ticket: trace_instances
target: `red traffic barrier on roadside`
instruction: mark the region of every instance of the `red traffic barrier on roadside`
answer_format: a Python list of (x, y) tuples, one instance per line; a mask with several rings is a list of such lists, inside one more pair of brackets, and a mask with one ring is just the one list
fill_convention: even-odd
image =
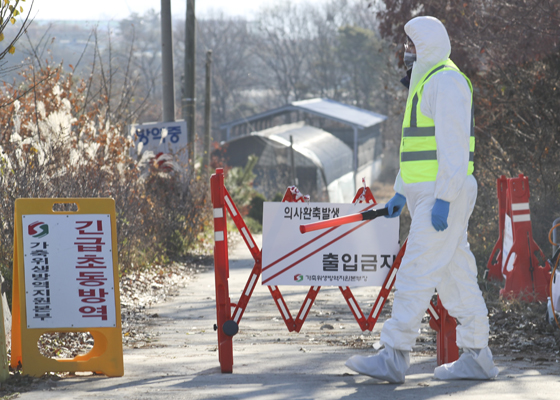
[[(211, 176), (211, 188), (214, 223), (214, 257), (217, 324), (213, 325), (218, 337), (218, 354), (221, 373), (233, 373), (233, 337), (239, 332), (239, 325), (262, 271), (262, 254), (224, 184), (224, 169), (217, 169), (215, 174)], [(228, 213), (242, 236), (254, 259), (255, 263), (240, 297), (237, 303), (231, 302), (229, 290), (229, 267), (226, 218)], [(368, 317), (363, 313), (349, 286), (338, 286), (341, 292), (362, 331), (372, 331), (395, 283), (397, 273), (406, 249), (405, 240), (388, 273), (370, 312)], [(267, 285), (273, 299), (290, 333), (300, 331), (322, 286), (311, 286), (295, 319), (292, 316), (278, 286)], [(458, 360), (457, 344), (452, 339), (455, 334), (455, 327), (450, 323), (443, 325), (436, 323), (438, 350), (438, 365)], [(368, 203), (370, 208), (377, 204), (370, 189), (364, 185), (364, 189), (360, 187), (352, 203)], [(286, 190), (283, 202), (300, 202), (309, 201), (309, 196), (303, 196), (294, 185)], [(431, 302), (428, 311), (432, 318), (441, 322), (447, 314), (444, 308)], [(374, 213), (365, 218), (361, 213), (357, 215), (363, 220), (373, 219)], [(387, 209), (379, 209), (379, 216), (387, 213)], [(447, 347), (439, 349), (439, 345)]]
[(499, 211), (499, 237), (488, 262), (486, 278), (490, 279), (501, 280), (505, 278), (505, 287), (499, 292), (502, 296), (521, 299), (525, 301), (546, 301), (550, 277), (551, 268), (541, 249), (533, 239), (529, 202), (530, 194), (528, 178), (522, 174), (515, 178), (499, 177), (497, 183)]
[(449, 315), (448, 311), (443, 306), (438, 295), (436, 304), (431, 302), (428, 309), (428, 312), (431, 316), (429, 323), (430, 327), (437, 332), (436, 338), (437, 348), (437, 364), (440, 365), (457, 360), (459, 357), (459, 349), (456, 342), (456, 330), (457, 324), (456, 319)]

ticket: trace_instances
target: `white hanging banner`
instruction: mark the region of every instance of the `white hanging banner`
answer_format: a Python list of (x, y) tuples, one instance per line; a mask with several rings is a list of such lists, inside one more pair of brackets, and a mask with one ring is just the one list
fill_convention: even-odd
[(263, 216), (262, 275), (262, 284), (267, 285), (327, 286), (381, 286), (399, 250), (399, 218), (389, 218), (379, 217), (373, 220), (357, 222), (336, 227), (302, 234), (299, 229), (300, 225), (330, 219), (373, 209), (383, 208), (385, 205), (356, 204), (273, 202), (265, 202)]
[(22, 215), (26, 313), (27, 328), (116, 327), (115, 293), (113, 275), (113, 265), (111, 224), (110, 215), (102, 214), (74, 214), (70, 215), (42, 214)]

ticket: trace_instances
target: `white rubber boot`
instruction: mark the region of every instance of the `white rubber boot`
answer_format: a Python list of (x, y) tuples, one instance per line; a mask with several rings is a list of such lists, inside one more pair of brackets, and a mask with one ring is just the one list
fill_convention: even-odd
[(405, 380), (405, 373), (410, 365), (410, 360), (409, 351), (396, 350), (389, 346), (385, 345), (385, 348), (380, 351), (375, 355), (369, 356), (362, 356), (356, 355), (347, 360), (345, 365), (354, 371), (374, 378), (392, 383), (403, 383)]
[(475, 380), (487, 380), (496, 378), (499, 372), (497, 367), (495, 367), (490, 349), (488, 347), (481, 349), (464, 348), (463, 353), (457, 361), (439, 366), (434, 371), (434, 378), (442, 380), (472, 379)]

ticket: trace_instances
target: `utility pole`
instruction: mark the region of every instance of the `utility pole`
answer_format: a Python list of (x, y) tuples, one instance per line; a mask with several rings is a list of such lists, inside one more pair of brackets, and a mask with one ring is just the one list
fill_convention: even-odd
[(170, 0), (161, 0), (161, 32), (162, 54), (162, 63), (163, 117), (163, 122), (171, 122), (175, 121), (175, 104), (174, 87), (173, 64), (172, 26), (171, 9)]
[(204, 137), (203, 160), (203, 167), (205, 175), (209, 175), (210, 170), (209, 162), (210, 158), (211, 126), (211, 73), (212, 55), (212, 51), (208, 50), (206, 54), (206, 71), (205, 94), (205, 128)]
[(291, 184), (297, 186), (298, 186), (297, 172), (296, 171), (294, 154), (293, 141), (293, 137), (294, 136), (290, 135), (290, 148), (291, 168)]
[(196, 104), (195, 89), (195, 55), (196, 51), (195, 36), (195, 26), (196, 22), (195, 15), (195, 0), (187, 0), (185, 38), (185, 52), (184, 75), (184, 88), (182, 102), (182, 117), (187, 122), (188, 142), (188, 154), (190, 166), (194, 166), (195, 158), (195, 143), (196, 139), (195, 122), (195, 108)]

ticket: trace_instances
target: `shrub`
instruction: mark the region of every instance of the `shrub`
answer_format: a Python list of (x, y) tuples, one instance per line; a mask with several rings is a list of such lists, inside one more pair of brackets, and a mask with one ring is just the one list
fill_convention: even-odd
[(265, 196), (259, 193), (255, 193), (251, 199), (249, 203), (249, 209), (248, 216), (255, 220), (261, 224), (262, 224), (263, 220), (263, 204), (266, 200)]
[(242, 214), (247, 215), (250, 200), (257, 193), (253, 187), (253, 181), (256, 175), (254, 174), (253, 170), (259, 158), (252, 154), (251, 156), (249, 156), (245, 167), (234, 167), (226, 170), (224, 183), (234, 202)]
[(200, 232), (210, 227), (211, 221), (207, 206), (209, 189), (207, 184), (203, 180), (179, 165), (175, 165), (174, 169), (170, 172), (160, 172), (153, 165), (145, 184), (146, 195), (152, 200), (154, 205), (150, 219), (154, 230), (153, 234), (158, 238), (157, 242), (163, 247), (163, 253), (172, 260), (185, 256)]
[(5, 86), (0, 95), (0, 106), (4, 109), (0, 116), (0, 125), (3, 129), (0, 138), (0, 221), (4, 239), (0, 243), (0, 268), (3, 275), (10, 281), (13, 249), (14, 203), (17, 198), (111, 197), (115, 199), (119, 263), (121, 272), (184, 255), (199, 233), (209, 222), (209, 212), (205, 211), (207, 191), (205, 182), (179, 166), (170, 172), (161, 172), (147, 153), (139, 162), (130, 157), (131, 138), (126, 136), (128, 120), (123, 116), (134, 114), (121, 107), (117, 115), (109, 97), (102, 95), (95, 96), (90, 93), (90, 81), (75, 80), (72, 74), (65, 74), (60, 66), (47, 66), (35, 71), (32, 67), (22, 72), (23, 84), (18, 87)]

